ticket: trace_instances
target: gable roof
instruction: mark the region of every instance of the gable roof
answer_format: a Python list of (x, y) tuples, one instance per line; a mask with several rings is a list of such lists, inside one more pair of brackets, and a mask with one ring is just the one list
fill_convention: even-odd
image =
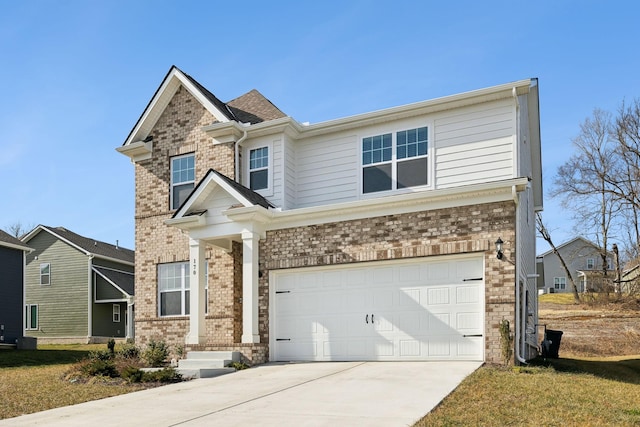
[(200, 216), (206, 211), (196, 209), (192, 209), (198, 200), (204, 199), (213, 187), (219, 186), (229, 195), (245, 207), (258, 205), (266, 209), (275, 207), (266, 198), (254, 191), (240, 184), (214, 169), (210, 169), (207, 173), (196, 186), (189, 196), (177, 210), (172, 217), (172, 219), (181, 218), (192, 216)]
[[(581, 236), (578, 236), (557, 246), (556, 247), (557, 250), (561, 250), (561, 249), (574, 243), (579, 241), (583, 242), (584, 246), (588, 246), (592, 247), (597, 250), (601, 249), (594, 243)], [(549, 250), (537, 256), (538, 257), (543, 257), (553, 253), (552, 249)]]
[(135, 252), (129, 249), (85, 237), (71, 231), (63, 227), (52, 227), (40, 225), (35, 228), (23, 238), (23, 242), (27, 242), (41, 232), (47, 232), (57, 238), (67, 243), (86, 254), (108, 259), (114, 260), (133, 265)]
[(223, 102), (192, 77), (184, 72), (173, 64), (169, 71), (147, 105), (123, 144), (125, 146), (135, 143), (144, 141), (148, 138), (153, 127), (179, 87), (182, 86), (208, 110), (215, 118), (219, 122), (235, 121), (241, 123), (257, 123), (287, 116), (255, 89), (227, 103)]
[(119, 291), (131, 296), (135, 295), (134, 277), (135, 277), (134, 273), (125, 272), (97, 266), (92, 266), (92, 270), (94, 271), (102, 277)]
[(9, 248), (16, 249), (24, 251), (31, 252), (33, 249), (26, 245), (25, 243), (11, 235), (0, 229), (0, 246), (8, 247)]
[(239, 122), (244, 123), (249, 123), (253, 124), (285, 117), (287, 116), (256, 89), (252, 90), (241, 96), (227, 103), (227, 105)]

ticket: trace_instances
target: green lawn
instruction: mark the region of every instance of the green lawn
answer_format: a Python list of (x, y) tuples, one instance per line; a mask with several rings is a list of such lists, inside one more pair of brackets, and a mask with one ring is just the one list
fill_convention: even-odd
[(483, 367), (470, 376), (433, 411), (414, 426), (510, 426), (531, 425), (550, 426), (640, 426), (640, 356), (600, 359), (559, 359), (546, 363), (541, 362), (536, 366), (508, 368)]

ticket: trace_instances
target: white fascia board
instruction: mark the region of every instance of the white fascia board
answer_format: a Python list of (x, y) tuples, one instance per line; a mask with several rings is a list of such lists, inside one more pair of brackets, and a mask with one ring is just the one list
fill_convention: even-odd
[(201, 226), (205, 224), (205, 220), (203, 215), (195, 215), (191, 216), (173, 218), (165, 220), (164, 223), (167, 225), (176, 227), (182, 229), (189, 229)]
[(116, 148), (116, 152), (117, 151), (129, 157), (132, 162), (136, 162), (149, 159), (152, 157), (153, 145), (153, 141), (137, 141), (127, 145)]
[(195, 98), (220, 122), (225, 122), (229, 121), (226, 115), (207, 99), (201, 91), (193, 85), (191, 81), (178, 69), (174, 67), (167, 76), (149, 104), (127, 140), (123, 145), (126, 146), (144, 139), (148, 135), (180, 85), (181, 85)]
[[(526, 79), (497, 86), (419, 102), (327, 121), (309, 125), (303, 125), (291, 117), (287, 117), (259, 123), (248, 126), (245, 130), (253, 137), (261, 136), (278, 133), (285, 133), (295, 139), (311, 137), (328, 133), (390, 121), (430, 113), (512, 97), (515, 88), (517, 95), (529, 93), (535, 79)], [(214, 130), (215, 124), (204, 128), (205, 131)]]
[(34, 251), (34, 249), (27, 246), (20, 245), (8, 242), (0, 241), (0, 246), (6, 247), (11, 249), (15, 249), (23, 251), (29, 253)]

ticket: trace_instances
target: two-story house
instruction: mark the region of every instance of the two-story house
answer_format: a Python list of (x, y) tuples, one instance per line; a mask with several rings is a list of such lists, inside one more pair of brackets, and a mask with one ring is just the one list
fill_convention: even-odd
[(43, 343), (57, 343), (62, 342), (75, 343), (104, 342), (111, 338), (133, 338), (134, 280), (134, 251), (125, 248), (86, 237), (65, 228), (39, 225), (21, 239), (34, 249), (26, 258), (25, 316), (28, 320), (25, 334)]
[(18, 339), (23, 338), (24, 322), (23, 310), (24, 304), (24, 282), (26, 258), (26, 254), (30, 252), (31, 248), (18, 239), (0, 229), (0, 270), (3, 274), (0, 274), (0, 345), (15, 345)]
[[(579, 236), (557, 246), (557, 250), (569, 269), (578, 292), (595, 291), (600, 291), (607, 287), (613, 289), (613, 282), (615, 275), (613, 264), (613, 255), (607, 252), (605, 269), (603, 266), (602, 250), (597, 244)], [(562, 265), (559, 257), (551, 249), (538, 256), (538, 288), (547, 293), (560, 293), (571, 292), (570, 279)], [(606, 270), (608, 277), (603, 276)]]
[[(520, 362), (537, 354), (534, 212), (543, 209), (537, 79), (528, 79), (489, 88), (313, 124), (301, 123), (283, 113), (255, 89), (225, 104), (194, 79), (174, 66), (167, 74), (118, 152), (130, 157), (135, 167), (136, 283), (136, 338), (141, 344), (154, 337), (195, 349), (240, 351), (251, 362), (302, 360), (478, 360), (501, 361), (499, 323), (509, 319), (515, 334), (515, 359)], [(495, 242), (504, 242), (498, 258)]]

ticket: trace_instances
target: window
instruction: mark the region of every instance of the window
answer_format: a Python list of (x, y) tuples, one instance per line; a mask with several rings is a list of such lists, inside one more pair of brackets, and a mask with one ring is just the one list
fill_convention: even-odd
[(113, 318), (113, 322), (116, 323), (120, 323), (120, 305), (118, 304), (113, 304), (113, 310), (112, 308)]
[(26, 330), (38, 330), (38, 305), (25, 305), (25, 326)]
[(566, 289), (566, 277), (555, 277), (554, 280), (554, 288), (557, 290), (562, 290)]
[(193, 154), (177, 157), (171, 159), (171, 208), (175, 209), (179, 208), (189, 195), (195, 186), (195, 155)]
[(189, 315), (189, 262), (182, 262), (180, 263), (174, 263), (158, 265), (159, 312), (160, 316)]
[(50, 285), (51, 283), (51, 272), (50, 263), (41, 263), (40, 266), (40, 284), (43, 285)]
[(262, 147), (260, 148), (250, 150), (249, 158), (249, 187), (253, 190), (268, 189), (268, 174), (269, 160), (268, 147)]
[(588, 258), (587, 260), (587, 264), (586, 268), (589, 269), (593, 269), (595, 266), (595, 259), (593, 258)]
[(399, 131), (395, 135), (391, 133), (363, 138), (362, 148), (363, 180), (363, 193), (367, 193), (427, 185), (428, 158), (427, 154), (428, 144), (428, 127), (422, 127), (414, 129)]

